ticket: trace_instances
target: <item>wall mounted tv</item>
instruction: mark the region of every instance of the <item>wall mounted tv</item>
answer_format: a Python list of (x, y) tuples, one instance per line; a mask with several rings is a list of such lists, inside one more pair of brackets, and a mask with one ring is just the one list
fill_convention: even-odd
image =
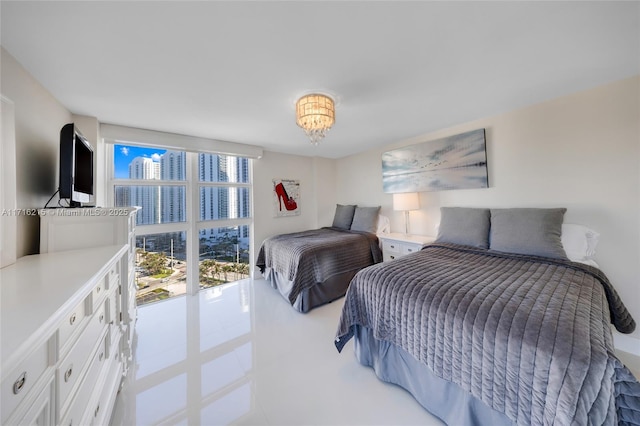
[(91, 202), (94, 194), (93, 171), (93, 149), (86, 139), (72, 122), (62, 127), (60, 134), (60, 159), (59, 182), (59, 198), (69, 200), (69, 207), (80, 207), (83, 203), (87, 203)]

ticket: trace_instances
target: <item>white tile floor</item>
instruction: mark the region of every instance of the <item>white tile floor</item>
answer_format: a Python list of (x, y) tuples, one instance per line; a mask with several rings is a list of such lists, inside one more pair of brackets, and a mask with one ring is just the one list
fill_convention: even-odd
[(260, 425), (437, 425), (443, 424), (427, 412), (404, 389), (379, 381), (372, 369), (361, 366), (354, 357), (352, 341), (340, 355), (332, 344), (344, 298), (303, 315), (293, 310), (282, 297), (263, 280), (245, 280), (222, 287), (206, 290), (195, 296), (183, 296), (139, 308), (134, 368), (117, 400), (112, 423), (116, 425), (218, 425), (227, 424)]

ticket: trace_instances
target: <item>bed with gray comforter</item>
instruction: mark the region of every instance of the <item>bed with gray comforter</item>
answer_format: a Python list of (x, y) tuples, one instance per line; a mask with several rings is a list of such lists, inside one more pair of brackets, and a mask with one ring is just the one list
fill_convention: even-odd
[(265, 240), (260, 249), (256, 263), (267, 281), (283, 295), (295, 309), (301, 312), (307, 312), (313, 308), (344, 296), (351, 280), (356, 273), (363, 268), (382, 261), (382, 255), (376, 235), (368, 232), (348, 230), (333, 227), (324, 228), (274, 236)]
[(381, 379), (407, 388), (425, 408), (450, 424), (589, 425), (640, 424), (640, 384), (615, 355), (610, 324), (623, 333), (631, 333), (636, 325), (612, 285), (599, 269), (568, 261), (498, 252), (450, 244), (433, 244), (416, 253), (362, 270), (352, 280), (345, 301), (335, 343), (339, 351), (354, 336), (356, 355), (362, 364), (373, 367)]

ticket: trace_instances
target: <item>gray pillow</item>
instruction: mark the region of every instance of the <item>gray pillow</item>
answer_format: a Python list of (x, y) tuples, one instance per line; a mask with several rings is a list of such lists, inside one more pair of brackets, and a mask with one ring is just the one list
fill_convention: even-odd
[(567, 259), (561, 240), (562, 224), (566, 208), (539, 209), (535, 208), (517, 208), (515, 209), (491, 209), (490, 249), (498, 251), (562, 259)]
[(489, 248), (490, 210), (485, 208), (443, 207), (442, 207), (441, 210), (441, 219), (437, 238), (435, 242), (443, 242), (470, 246), (485, 249)]
[(351, 226), (351, 230), (358, 231), (364, 231), (368, 232), (375, 233), (377, 229), (377, 223), (380, 206), (375, 207), (356, 207), (353, 219)]
[(337, 204), (333, 222), (332, 226), (340, 228), (350, 230), (354, 216), (356, 205), (343, 205)]

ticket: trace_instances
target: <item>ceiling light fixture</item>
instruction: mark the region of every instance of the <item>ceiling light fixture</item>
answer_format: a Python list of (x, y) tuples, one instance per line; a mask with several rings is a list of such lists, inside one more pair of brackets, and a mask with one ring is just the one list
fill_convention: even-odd
[(319, 141), (324, 138), (327, 131), (332, 127), (335, 122), (335, 104), (333, 99), (325, 94), (313, 93), (301, 97), (296, 103), (296, 122), (305, 132), (310, 139), (313, 145), (318, 145)]

